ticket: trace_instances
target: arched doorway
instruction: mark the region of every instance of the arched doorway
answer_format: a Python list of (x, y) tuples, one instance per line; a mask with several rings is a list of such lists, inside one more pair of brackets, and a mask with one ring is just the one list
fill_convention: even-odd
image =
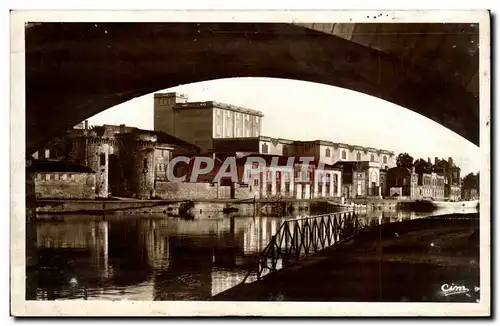
[(127, 189), (126, 180), (123, 174), (122, 166), (116, 154), (111, 154), (109, 157), (108, 185), (111, 195), (118, 196), (123, 196)]

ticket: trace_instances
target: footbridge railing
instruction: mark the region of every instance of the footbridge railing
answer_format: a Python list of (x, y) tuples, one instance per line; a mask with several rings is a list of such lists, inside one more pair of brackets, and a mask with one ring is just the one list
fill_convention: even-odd
[(345, 212), (333, 213), (302, 218), (291, 219), (283, 222), (277, 232), (272, 236), (270, 241), (263, 251), (255, 267), (247, 274), (242, 282), (258, 280), (267, 274), (282, 268), (300, 259), (314, 254), (326, 248), (333, 246), (354, 236), (358, 233), (359, 223), (357, 216), (354, 211), (349, 211)]

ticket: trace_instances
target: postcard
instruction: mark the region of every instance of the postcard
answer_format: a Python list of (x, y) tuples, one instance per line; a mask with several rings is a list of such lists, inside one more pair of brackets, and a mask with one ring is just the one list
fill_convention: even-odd
[(40, 11), (11, 11), (11, 316), (487, 316), (491, 315), (490, 200), (490, 15), (488, 11)]

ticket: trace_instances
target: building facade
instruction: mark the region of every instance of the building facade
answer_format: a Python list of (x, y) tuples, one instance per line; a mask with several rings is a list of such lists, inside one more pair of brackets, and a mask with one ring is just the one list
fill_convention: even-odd
[(445, 197), (445, 178), (433, 172), (434, 173), (424, 173), (418, 174), (418, 181), (417, 192), (414, 197), (424, 199), (443, 200)]
[(92, 199), (96, 198), (96, 193), (95, 189), (96, 183), (95, 172), (88, 167), (77, 164), (55, 161), (50, 161), (33, 161), (29, 171), (32, 173), (34, 181), (35, 195), (37, 199)]
[(154, 130), (164, 132), (196, 145), (200, 148), (202, 153), (213, 153), (214, 149), (213, 140), (221, 138), (241, 138), (256, 137), (260, 136), (261, 129), (262, 113), (258, 111), (218, 102), (213, 101), (199, 102), (188, 102), (186, 96), (178, 93), (156, 93), (154, 97)]
[(333, 165), (333, 166), (341, 171), (342, 175), (342, 196), (348, 199), (353, 198), (382, 197), (382, 194), (380, 184), (380, 169), (378, 163), (366, 161), (340, 161)]
[(418, 175), (416, 174), (414, 168), (413, 170), (403, 167), (395, 167), (387, 170), (387, 186), (389, 190), (389, 196), (394, 197), (415, 198), (417, 195), (418, 179)]
[[(319, 167), (313, 162), (304, 165), (297, 157), (267, 154), (249, 154), (251, 155), (241, 157), (237, 160), (239, 175), (239, 180), (245, 180), (252, 194), (257, 198), (271, 198), (275, 197), (286, 198), (293, 198), (301, 200), (308, 200), (322, 198), (335, 198), (341, 196), (341, 182), (342, 178), (341, 171), (330, 166)], [(249, 157), (262, 159), (267, 165), (257, 173), (253, 170), (259, 166), (248, 160)], [(242, 174), (246, 172), (250, 173), (246, 177)]]
[(454, 201), (460, 200), (461, 196), (461, 176), (460, 178), (461, 169), (454, 163), (452, 158), (450, 156), (447, 160), (441, 160), (435, 157), (434, 172), (440, 176), (444, 177), (444, 184), (445, 182), (444, 191), (444, 197), (449, 200)]

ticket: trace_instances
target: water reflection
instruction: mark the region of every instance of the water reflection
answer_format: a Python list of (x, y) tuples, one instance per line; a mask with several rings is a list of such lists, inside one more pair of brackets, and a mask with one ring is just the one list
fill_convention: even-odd
[[(133, 218), (120, 218), (115, 216), (103, 221), (95, 221), (92, 217), (68, 218), (64, 221), (40, 221), (28, 226), (36, 235), (36, 248), (37, 264), (27, 270), (27, 300), (79, 299), (120, 300), (203, 300), (240, 283), (253, 263), (286, 218), (280, 217), (227, 217), (186, 220), (170, 217), (137, 216)], [(365, 225), (395, 222), (422, 217), (423, 213), (388, 210), (374, 210), (360, 217)], [(449, 213), (439, 210), (425, 216)]]

